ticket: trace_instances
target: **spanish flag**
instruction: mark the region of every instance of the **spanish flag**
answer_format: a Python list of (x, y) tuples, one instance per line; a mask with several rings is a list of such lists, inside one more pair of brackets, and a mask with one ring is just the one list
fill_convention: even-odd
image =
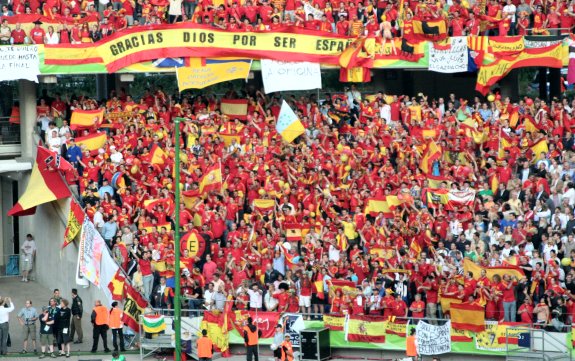
[(356, 66), (357, 60), (358, 62), (358, 57), (363, 47), (366, 38), (361, 37), (356, 39), (356, 40), (349, 44), (347, 48), (340, 54), (339, 59), (339, 64), (341, 68), (350, 68)]
[(303, 228), (301, 224), (286, 224), (285, 226), (286, 240), (292, 242), (297, 242), (302, 240), (302, 228)]
[(202, 330), (206, 330), (208, 338), (213, 341), (213, 343), (217, 350), (223, 353), (228, 351), (229, 347), (229, 335), (228, 331), (232, 329), (233, 327), (231, 322), (226, 322), (227, 315), (226, 312), (212, 313), (214, 312), (205, 312), (203, 315), (203, 319), (200, 326)]
[(85, 110), (77, 109), (73, 111), (70, 122), (70, 128), (73, 130), (84, 129), (93, 127), (98, 125), (102, 123), (104, 114), (104, 109), (90, 110)]
[(462, 303), (463, 302), (459, 298), (441, 295), (440, 300), (441, 305), (442, 309), (442, 312), (446, 313), (449, 312), (453, 303), (458, 304)]
[(238, 119), (243, 120), (247, 119), (248, 105), (248, 101), (245, 99), (222, 99), (220, 106), (221, 113), (233, 119)]
[(148, 305), (148, 301), (136, 290), (130, 284), (126, 283), (125, 286), (125, 301), (123, 309), (123, 315), (122, 320), (126, 326), (137, 332), (139, 331), (139, 326), (140, 316), (144, 314), (145, 309)]
[(218, 162), (218, 164), (214, 165), (206, 170), (199, 182), (199, 194), (205, 194), (211, 192), (221, 192), (222, 186), (222, 179), (221, 166)]
[(218, 135), (222, 140), (223, 141), (225, 146), (227, 147), (230, 146), (230, 145), (235, 138), (236, 144), (240, 144), (241, 138), (242, 137), (238, 134), (232, 134), (220, 132)]
[(290, 143), (299, 136), (305, 132), (305, 128), (303, 124), (285, 100), (283, 101), (277, 121), (276, 126), (276, 130), (282, 137), (286, 142)]
[(381, 317), (355, 315), (351, 315), (348, 320), (347, 331), (347, 342), (364, 342), (383, 343), (385, 342), (386, 326), (386, 321)]
[(414, 18), (413, 23), (413, 34), (417, 39), (422, 40), (431, 40), (436, 42), (440, 40), (446, 39), (448, 35), (447, 28), (447, 22), (444, 20), (436, 20), (426, 21), (418, 20)]
[(254, 211), (264, 214), (262, 213), (272, 212), (275, 206), (275, 201), (272, 199), (256, 199), (253, 201)]
[(526, 115), (523, 120), (523, 125), (525, 129), (525, 131), (532, 133), (542, 130), (540, 125), (529, 115)]
[(539, 159), (539, 157), (542, 153), (546, 154), (549, 152), (547, 139), (543, 138), (530, 147), (536, 159)]
[(9, 119), (9, 123), (14, 124), (20, 124), (20, 110), (18, 106), (13, 106), (11, 110), (10, 118)]
[(167, 155), (163, 149), (156, 144), (154, 144), (151, 149), (150, 151), (151, 157), (150, 163), (152, 164), (156, 164), (163, 165), (167, 156)]
[(523, 36), (488, 36), (488, 50), (489, 52), (498, 56), (505, 56), (517, 54), (525, 49), (524, 39)]
[(188, 190), (190, 191), (186, 191), (182, 192), (182, 199), (186, 208), (191, 210), (201, 196), (198, 190)]
[(450, 308), (452, 327), (456, 329), (465, 330), (476, 332), (480, 332), (485, 330), (485, 311), (484, 307), (478, 305), (463, 303), (458, 304), (456, 303), (451, 303)]
[(36, 160), (33, 166), (31, 176), (25, 191), (14, 206), (7, 212), (7, 216), (23, 216), (35, 214), (36, 206), (56, 200), (70, 197), (71, 193), (59, 170), (62, 169), (60, 166), (52, 167), (54, 161), (56, 154), (47, 149), (39, 146), (37, 150)]
[(112, 299), (116, 301), (120, 301), (124, 299), (124, 288), (126, 280), (119, 267), (111, 281), (107, 286), (112, 295)]
[(440, 188), (443, 182), (444, 183), (446, 184), (447, 188), (451, 187), (451, 183), (452, 183), (450, 179), (446, 177), (440, 176), (427, 175), (426, 178), (427, 179), (429, 188)]
[(519, 279), (526, 276), (525, 275), (522, 269), (516, 266), (485, 267), (482, 267), (476, 264), (472, 260), (465, 258), (463, 264), (465, 273), (469, 272), (473, 272), (473, 278), (477, 280), (481, 277), (481, 270), (485, 269), (487, 278), (491, 280), (494, 275), (498, 275), (502, 278), (504, 274), (517, 277)]
[(449, 203), (449, 190), (447, 189), (429, 189), (426, 194), (427, 196), (428, 207), (435, 207), (434, 204), (444, 204), (444, 205)]
[(171, 229), (171, 223), (167, 222), (168, 223), (156, 224), (148, 223), (144, 223), (143, 227), (149, 234), (152, 233), (153, 229), (154, 225), (158, 231), (162, 228), (164, 227), (168, 231), (172, 230)]
[(393, 254), (393, 250), (392, 248), (388, 248), (374, 247), (369, 250), (369, 254), (375, 255), (379, 258), (383, 259), (387, 259), (386, 260), (391, 258)]
[(83, 222), (85, 217), (85, 214), (81, 206), (73, 199), (71, 199), (70, 208), (67, 224), (64, 235), (64, 242), (61, 247), (62, 248), (66, 247), (68, 244), (72, 243), (75, 238), (79, 233), (82, 227)]
[(433, 140), (427, 146), (427, 148), (424, 153), (420, 166), (420, 169), (426, 174), (432, 173), (433, 164), (436, 160), (440, 159), (442, 154), (441, 150)]
[(177, 67), (176, 71), (178, 87), (180, 92), (187, 89), (202, 89), (215, 84), (236, 79), (246, 79), (250, 71), (252, 60), (245, 58), (220, 58), (216, 59), (196, 58), (191, 58), (189, 66)]
[(329, 292), (330, 298), (333, 298), (339, 289), (342, 293), (346, 293), (351, 295), (355, 295), (358, 291), (356, 287), (356, 284), (352, 281), (336, 279), (331, 279), (326, 281), (329, 286)]
[(77, 145), (90, 151), (91, 152), (95, 152), (99, 150), (97, 149), (103, 148), (107, 140), (107, 136), (105, 132), (98, 132), (82, 137), (76, 137), (75, 140)]
[(346, 82), (365, 83), (371, 81), (371, 71), (366, 67), (354, 67), (350, 68), (340, 68), (340, 72), (339, 81), (342, 82)]
[(488, 65), (481, 66), (477, 77), (476, 90), (485, 96), (490, 91), (490, 87), (495, 84), (501, 79), (507, 75), (511, 70), (526, 67), (538, 67), (563, 68), (563, 48), (561, 43), (550, 46), (539, 48), (533, 48), (525, 49), (517, 55), (499, 58), (499, 59)]
[(324, 314), (323, 316), (324, 326), (332, 331), (343, 331), (344, 329), (345, 321), (346, 317), (342, 314)]

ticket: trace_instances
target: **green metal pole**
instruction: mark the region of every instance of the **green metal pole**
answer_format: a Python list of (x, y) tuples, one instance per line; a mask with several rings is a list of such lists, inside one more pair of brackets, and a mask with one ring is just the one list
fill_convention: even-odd
[(175, 210), (175, 235), (174, 239), (175, 261), (175, 279), (174, 320), (175, 342), (175, 361), (181, 361), (181, 302), (180, 298), (181, 292), (180, 280), (181, 276), (180, 261), (180, 254), (181, 250), (180, 243), (180, 163), (180, 123), (183, 118), (174, 118), (175, 128)]

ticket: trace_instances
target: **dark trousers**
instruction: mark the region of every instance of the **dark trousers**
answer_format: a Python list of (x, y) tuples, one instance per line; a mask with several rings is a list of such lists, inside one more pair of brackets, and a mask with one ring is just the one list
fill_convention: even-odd
[(118, 338), (119, 336), (120, 346), (121, 347), (119, 347), (121, 351), (125, 351), (124, 340), (123, 332), (122, 328), (117, 328), (119, 329), (112, 329), (112, 336), (114, 351), (118, 351), (117, 337)]
[(75, 333), (79, 334), (78, 335), (78, 342), (82, 342), (83, 340), (83, 332), (82, 328), (81, 319), (82, 318), (78, 319), (77, 316), (73, 316), (70, 328), (70, 340), (73, 341)]
[(99, 339), (101, 337), (103, 342), (104, 350), (109, 350), (107, 344), (107, 332), (108, 326), (106, 325), (94, 325), (93, 332), (93, 342), (92, 351), (97, 351), (98, 347)]
[(254, 346), (246, 346), (246, 351), (247, 361), (252, 361), (252, 355), (254, 361), (258, 361), (259, 360), (258, 356), (257, 345), (252, 345)]

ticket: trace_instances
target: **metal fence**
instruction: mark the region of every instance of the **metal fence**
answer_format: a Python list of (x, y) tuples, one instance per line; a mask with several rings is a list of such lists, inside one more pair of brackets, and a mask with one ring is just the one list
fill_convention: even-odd
[(20, 144), (21, 139), (20, 138), (20, 125), (16, 124), (10, 123), (10, 117), (0, 117), (0, 145), (5, 145)]

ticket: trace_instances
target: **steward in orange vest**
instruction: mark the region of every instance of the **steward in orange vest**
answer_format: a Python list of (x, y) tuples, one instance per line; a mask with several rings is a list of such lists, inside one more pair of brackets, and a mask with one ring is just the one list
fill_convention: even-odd
[(259, 341), (259, 337), (261, 337), (261, 331), (257, 327), (257, 326), (253, 324), (253, 320), (250, 316), (247, 321), (247, 325), (244, 327), (243, 331), (244, 342), (246, 347), (246, 351), (247, 361), (252, 361), (252, 356), (255, 361), (259, 361), (257, 347)]
[(416, 331), (413, 327), (410, 331), (410, 335), (406, 337), (406, 356), (411, 357), (415, 360), (417, 360), (417, 356), (416, 339), (415, 333)]
[(197, 353), (199, 361), (211, 361), (213, 354), (213, 342), (207, 336), (207, 330), (203, 329), (202, 332), (202, 336), (197, 341)]
[(97, 351), (98, 347), (99, 338), (102, 337), (105, 352), (110, 352), (107, 345), (107, 331), (109, 327), (109, 313), (107, 308), (101, 304), (101, 300), (96, 300), (94, 308), (91, 315), (91, 321), (93, 325), (93, 345), (91, 351), (93, 353)]
[(281, 361), (293, 361), (294, 359), (293, 351), (293, 347), (290, 341), (290, 337), (289, 335), (285, 335), (284, 343), (283, 341), (281, 345), (280, 344), (281, 352)]
[(111, 306), (112, 306), (109, 317), (109, 325), (112, 330), (113, 343), (114, 351), (118, 351), (118, 346), (117, 339), (119, 338), (120, 343), (119, 347), (121, 351), (125, 351), (123, 331), (123, 320), (122, 322), (123, 315), (123, 311), (118, 308), (118, 302), (113, 302)]

